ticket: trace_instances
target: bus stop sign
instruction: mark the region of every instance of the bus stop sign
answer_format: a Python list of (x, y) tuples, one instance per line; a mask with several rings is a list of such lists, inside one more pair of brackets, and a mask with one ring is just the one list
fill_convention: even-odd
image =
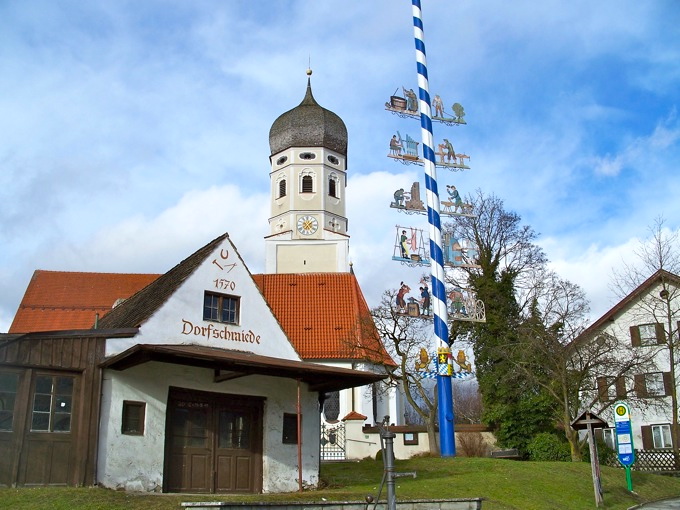
[(632, 427), (630, 416), (630, 410), (627, 404), (621, 402), (617, 402), (614, 407), (614, 415), (616, 438), (617, 453), (619, 462), (626, 467), (630, 467), (635, 461)]

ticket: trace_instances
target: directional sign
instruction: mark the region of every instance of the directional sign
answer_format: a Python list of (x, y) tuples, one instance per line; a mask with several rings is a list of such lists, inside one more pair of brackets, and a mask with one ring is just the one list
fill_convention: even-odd
[(632, 426), (630, 415), (630, 410), (627, 404), (621, 402), (617, 402), (614, 407), (614, 415), (618, 460), (623, 466), (628, 467), (632, 465), (635, 461), (635, 457), (633, 441)]

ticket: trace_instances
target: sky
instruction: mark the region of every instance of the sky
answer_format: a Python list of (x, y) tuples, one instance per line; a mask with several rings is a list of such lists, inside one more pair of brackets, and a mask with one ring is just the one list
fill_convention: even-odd
[[(34, 270), (163, 273), (222, 233), (227, 231), (252, 273), (263, 272), (269, 212), (269, 128), (280, 114), (298, 105), (304, 96), (309, 66), (316, 102), (343, 118), (349, 133), (347, 204), (352, 264), (370, 307), (378, 304), (382, 292), (406, 281), (416, 285), (423, 271), (392, 262), (396, 224), (427, 229), (426, 217), (402, 215), (388, 206), (395, 190), (424, 180), (422, 167), (403, 165), (387, 157), (390, 137), (397, 132), (420, 138), (419, 121), (399, 118), (383, 108), (396, 89), (417, 87), (411, 4), (408, 0), (302, 0), (102, 1), (0, 0), (0, 332), (7, 331)], [(467, 126), (434, 125), (435, 144), (445, 137), (470, 158), (467, 172), (438, 171), (439, 189), (454, 183), (464, 196), (478, 190), (497, 196), (535, 230), (555, 272), (585, 289), (595, 319), (615, 303), (610, 287), (612, 271), (625, 262), (659, 216), (672, 231), (680, 229), (680, 1), (564, 0), (422, 0), (430, 92), (441, 96), (447, 109), (456, 101), (465, 107)]]

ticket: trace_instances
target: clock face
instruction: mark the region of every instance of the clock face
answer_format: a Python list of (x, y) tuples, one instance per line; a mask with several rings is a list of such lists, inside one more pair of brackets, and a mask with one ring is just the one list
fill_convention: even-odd
[(297, 222), (297, 228), (300, 233), (304, 235), (310, 235), (316, 232), (318, 228), (318, 223), (317, 219), (313, 216), (306, 215), (299, 218)]

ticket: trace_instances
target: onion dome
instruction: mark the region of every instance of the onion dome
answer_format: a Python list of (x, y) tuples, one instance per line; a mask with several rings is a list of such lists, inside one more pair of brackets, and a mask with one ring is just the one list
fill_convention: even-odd
[(276, 154), (290, 147), (325, 147), (346, 156), (348, 139), (346, 126), (340, 117), (334, 113), (320, 106), (315, 100), (312, 94), (310, 78), (308, 78), (307, 90), (304, 98), (298, 106), (280, 115), (272, 124), (269, 135), (270, 150), (272, 155)]

